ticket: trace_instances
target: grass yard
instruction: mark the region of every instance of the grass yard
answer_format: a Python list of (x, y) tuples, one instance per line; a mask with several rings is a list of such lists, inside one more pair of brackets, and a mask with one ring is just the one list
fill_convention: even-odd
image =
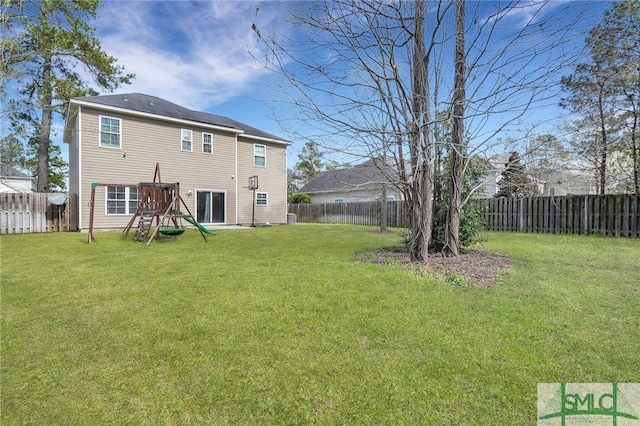
[(1, 424), (77, 425), (128, 424), (224, 424), (235, 425), (330, 424), (523, 425), (536, 423), (536, 391), (539, 382), (640, 382), (640, 240), (559, 235), (487, 233), (484, 248), (508, 254), (514, 267), (501, 282), (489, 289), (455, 287), (438, 278), (420, 276), (399, 267), (357, 262), (354, 255), (358, 251), (399, 244), (398, 235), (378, 235), (366, 227), (299, 224), (237, 231), (221, 231), (206, 244), (193, 229), (173, 241), (153, 243), (147, 248), (130, 240), (121, 241), (119, 232), (98, 233), (96, 244), (86, 245), (86, 234), (38, 234), (1, 237)]

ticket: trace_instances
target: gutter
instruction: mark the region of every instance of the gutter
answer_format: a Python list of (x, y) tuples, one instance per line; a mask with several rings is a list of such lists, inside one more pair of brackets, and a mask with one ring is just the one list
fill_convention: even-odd
[(167, 121), (182, 124), (196, 125), (202, 127), (238, 134), (244, 133), (244, 131), (238, 129), (204, 123), (196, 121), (175, 118), (167, 116), (149, 113), (101, 104), (77, 100), (71, 100), (70, 102), (80, 106), (84, 106), (96, 109), (143, 117), (147, 118), (151, 118), (163, 121)]

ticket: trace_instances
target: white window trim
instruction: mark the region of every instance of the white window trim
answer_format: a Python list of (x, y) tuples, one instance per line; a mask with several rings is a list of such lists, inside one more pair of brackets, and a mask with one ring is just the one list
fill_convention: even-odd
[[(256, 192), (256, 196), (255, 201), (256, 206), (268, 206), (268, 193), (266, 192)], [(264, 203), (258, 203), (258, 199), (260, 195), (263, 195), (264, 197)]]
[[(98, 139), (99, 147), (103, 148), (116, 149), (122, 149), (122, 118), (114, 117), (106, 115), (99, 115), (99, 126)], [(117, 120), (118, 122), (119, 133), (118, 134), (119, 138), (119, 142), (118, 146), (106, 145), (102, 144), (102, 118), (107, 118), (111, 120)]]
[[(266, 167), (266, 158), (267, 150), (266, 145), (262, 144), (254, 144), (254, 166), (257, 167)], [(264, 165), (260, 165), (256, 164), (256, 157), (258, 157), (256, 150), (257, 147), (263, 147), (264, 151), (264, 154), (262, 158), (264, 158)]]
[(108, 204), (110, 200), (108, 198), (108, 189), (114, 186), (105, 186), (105, 199), (104, 197), (105, 202), (104, 207), (105, 205), (105, 216), (127, 216), (135, 214), (137, 207), (138, 203), (136, 203), (136, 208), (131, 211), (130, 206), (130, 202), (134, 200), (130, 198), (130, 193), (131, 187), (125, 187), (125, 196), (124, 200), (125, 204), (126, 208), (125, 213), (109, 213), (108, 208)]
[[(213, 152), (213, 134), (211, 133), (202, 132), (202, 153), (209, 155), (211, 155)], [(205, 149), (205, 136), (209, 136), (210, 138), (210, 152), (206, 152)]]
[[(180, 141), (181, 147), (181, 151), (186, 152), (192, 152), (193, 150), (193, 131), (189, 129), (181, 129), (181, 139), (180, 137), (181, 143)], [(188, 132), (189, 135), (190, 149), (184, 149), (184, 141), (185, 141), (184, 137), (185, 133), (183, 132)]]
[(228, 222), (227, 214), (228, 212), (228, 198), (227, 200), (228, 195), (227, 190), (204, 189), (200, 188), (194, 188), (194, 202), (193, 206), (197, 216), (198, 203), (197, 205), (197, 196), (198, 192), (220, 193), (224, 194), (224, 222), (201, 222), (201, 224), (212, 225), (212, 226), (219, 225), (226, 225)]

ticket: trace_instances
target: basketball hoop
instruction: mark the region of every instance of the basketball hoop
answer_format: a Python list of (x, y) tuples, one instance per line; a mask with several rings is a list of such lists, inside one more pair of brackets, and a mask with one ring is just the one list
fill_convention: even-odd
[(254, 176), (249, 177), (248, 183), (249, 183), (247, 188), (250, 190), (254, 190), (258, 189), (258, 176), (256, 175)]
[(255, 202), (256, 196), (256, 189), (258, 189), (258, 177), (259, 176), (255, 175), (249, 177), (248, 182), (249, 184), (247, 188), (253, 191), (252, 213), (252, 227), (256, 227), (255, 214), (255, 208), (256, 200)]

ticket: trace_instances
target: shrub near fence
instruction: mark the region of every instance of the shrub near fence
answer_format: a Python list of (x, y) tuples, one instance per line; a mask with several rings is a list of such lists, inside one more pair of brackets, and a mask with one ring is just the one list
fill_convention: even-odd
[(44, 193), (0, 193), (0, 234), (32, 233), (39, 232), (76, 231), (77, 219), (75, 213), (77, 209), (77, 196), (68, 197), (64, 205), (58, 206), (52, 203), (49, 199), (50, 194)]
[[(484, 216), (486, 229), (493, 231), (530, 232), (541, 233), (565, 233), (584, 234), (601, 233), (609, 236), (640, 237), (640, 195), (584, 195), (582, 196), (507, 198), (494, 198), (476, 201), (484, 204)], [(352, 203), (318, 204), (295, 204), (290, 206), (289, 212), (297, 214), (297, 221), (304, 223), (338, 223), (380, 226), (380, 202), (358, 202)], [(409, 227), (408, 207), (405, 202), (389, 201), (388, 227)]]

